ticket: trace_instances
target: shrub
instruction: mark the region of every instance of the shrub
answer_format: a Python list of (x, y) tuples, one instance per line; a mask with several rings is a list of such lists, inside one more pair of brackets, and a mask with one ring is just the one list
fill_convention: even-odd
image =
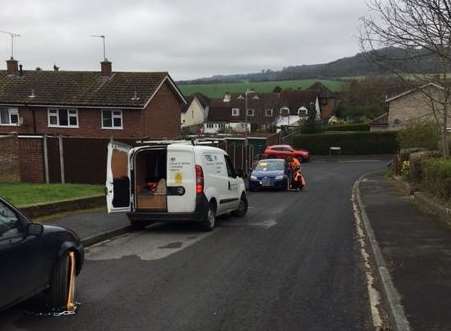
[(424, 175), (423, 186), (426, 190), (440, 198), (445, 199), (451, 199), (451, 159), (429, 159), (424, 161), (423, 165)]
[(348, 124), (344, 125), (332, 125), (327, 128), (326, 131), (346, 131), (350, 132), (357, 131), (370, 131), (369, 125), (367, 124)]
[(398, 136), (399, 144), (402, 149), (409, 148), (425, 148), (431, 150), (438, 150), (438, 143), (440, 138), (440, 134), (437, 126), (434, 122), (430, 121), (417, 121), (411, 123), (405, 128), (399, 131)]
[(417, 151), (410, 154), (408, 158), (410, 165), (410, 170), (408, 176), (409, 179), (417, 183), (421, 182), (424, 178), (424, 163), (427, 159), (439, 157), (440, 153), (437, 151)]
[(329, 153), (329, 148), (332, 146), (338, 146), (342, 148), (342, 154), (394, 154), (398, 149), (398, 145), (395, 132), (344, 132), (342, 133), (305, 134), (293, 136), (291, 139), (291, 144), (299, 148), (304, 148), (308, 150), (313, 154), (325, 155)]

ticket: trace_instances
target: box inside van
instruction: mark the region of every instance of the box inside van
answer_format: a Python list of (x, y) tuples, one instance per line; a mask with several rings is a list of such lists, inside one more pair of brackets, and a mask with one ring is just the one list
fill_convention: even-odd
[(167, 149), (151, 149), (149, 150), (144, 150), (136, 155), (135, 162), (134, 180), (135, 196), (135, 205), (137, 209), (159, 210), (163, 211), (167, 210), (167, 202), (166, 198), (167, 194)]

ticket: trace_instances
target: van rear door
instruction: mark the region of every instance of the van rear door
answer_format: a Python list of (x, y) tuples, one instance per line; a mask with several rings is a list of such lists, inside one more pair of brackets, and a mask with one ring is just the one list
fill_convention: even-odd
[(194, 212), (196, 203), (195, 166), (195, 158), (193, 146), (187, 145), (169, 145), (167, 148), (167, 210), (171, 213), (187, 213)]
[(106, 190), (106, 195), (107, 209), (108, 213), (117, 212), (130, 212), (131, 206), (131, 184), (130, 177), (129, 154), (131, 146), (122, 143), (111, 141), (108, 146), (107, 163)]

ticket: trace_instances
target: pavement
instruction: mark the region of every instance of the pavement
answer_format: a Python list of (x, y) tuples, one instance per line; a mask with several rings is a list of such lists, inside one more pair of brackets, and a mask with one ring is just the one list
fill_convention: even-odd
[[(371, 171), (384, 169), (387, 160), (358, 158), (353, 159), (313, 162), (303, 165), (308, 187), (302, 192), (257, 192), (249, 195), (249, 212), (245, 218), (228, 217), (219, 221), (214, 232), (204, 233), (190, 224), (165, 224), (153, 226), (141, 231), (127, 233), (90, 247), (86, 251), (86, 262), (78, 280), (76, 298), (81, 303), (78, 313), (73, 316), (53, 318), (28, 315), (18, 306), (0, 313), (0, 331), (33, 330), (211, 330), (372, 330), (373, 326), (364, 266), (359, 246), (356, 240), (354, 216), (351, 198), (353, 183), (362, 175)], [(84, 216), (88, 222), (104, 218), (104, 214), (88, 214)], [(116, 215), (118, 223), (127, 221), (125, 215)], [(66, 226), (70, 220), (61, 220)]]
[(360, 185), (360, 190), (365, 209), (394, 285), (400, 296), (404, 312), (412, 330), (451, 330), (451, 229), (442, 224), (435, 216), (424, 214), (416, 208), (410, 197), (398, 191), (392, 183), (384, 178), (382, 173), (366, 176)]
[(58, 225), (73, 230), (81, 239), (86, 246), (108, 238), (115, 234), (120, 234), (125, 231), (129, 225), (129, 219), (123, 214), (108, 214), (104, 208), (97, 208), (99, 209), (87, 210), (82, 210), (71, 213), (68, 213), (40, 219), (38, 219), (38, 222), (49, 225)]

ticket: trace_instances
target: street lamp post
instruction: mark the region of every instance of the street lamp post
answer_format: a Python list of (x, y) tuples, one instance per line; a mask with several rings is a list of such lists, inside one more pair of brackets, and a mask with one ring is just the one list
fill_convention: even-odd
[[(245, 164), (245, 172), (246, 176), (248, 175), (249, 165), (248, 161), (249, 159), (248, 142), (248, 96), (249, 94), (253, 94), (257, 93), (255, 91), (251, 89), (247, 89), (245, 92), (245, 110), (244, 108), (245, 114)], [(254, 95), (253, 99), (258, 100), (259, 99), (258, 95)], [(250, 129), (249, 129), (250, 132), (252, 130)]]

